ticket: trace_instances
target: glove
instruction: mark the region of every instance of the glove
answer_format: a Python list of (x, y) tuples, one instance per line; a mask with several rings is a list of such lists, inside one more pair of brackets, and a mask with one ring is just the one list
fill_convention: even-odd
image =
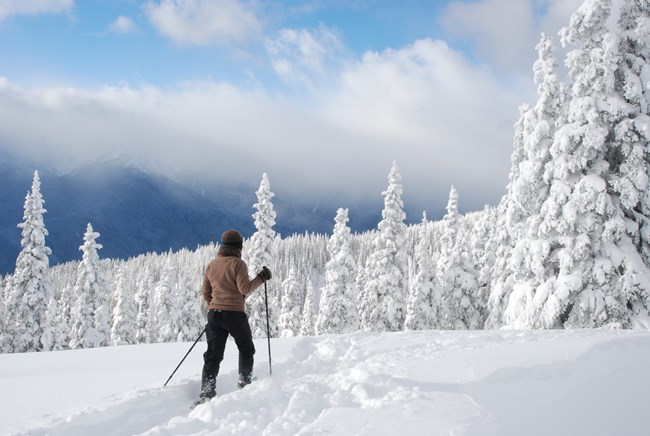
[(272, 276), (271, 271), (265, 266), (264, 266), (258, 275), (265, 281), (270, 280)]

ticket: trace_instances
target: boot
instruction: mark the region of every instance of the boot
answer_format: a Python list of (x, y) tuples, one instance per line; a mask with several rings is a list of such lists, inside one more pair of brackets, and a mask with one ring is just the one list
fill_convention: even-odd
[(216, 377), (212, 376), (204, 376), (202, 379), (202, 384), (201, 391), (199, 396), (200, 402), (204, 402), (208, 401), (216, 396)]
[(238, 386), (239, 390), (250, 384), (255, 378), (251, 376), (253, 375), (247, 374), (249, 375), (240, 374), (237, 386)]

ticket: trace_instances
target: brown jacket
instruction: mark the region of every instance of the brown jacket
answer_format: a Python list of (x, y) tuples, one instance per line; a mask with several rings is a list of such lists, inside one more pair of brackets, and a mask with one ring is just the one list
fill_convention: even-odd
[(241, 258), (241, 252), (233, 248), (222, 246), (219, 251), (218, 256), (209, 263), (206, 269), (202, 287), (202, 294), (210, 309), (214, 309), (243, 312), (245, 310), (244, 297), (252, 292), (263, 283), (263, 279), (258, 276), (252, 280), (249, 279), (247, 264)]

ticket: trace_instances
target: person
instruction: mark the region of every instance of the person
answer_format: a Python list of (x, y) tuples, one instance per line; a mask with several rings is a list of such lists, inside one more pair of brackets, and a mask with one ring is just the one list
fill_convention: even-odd
[(204, 354), (200, 402), (205, 402), (216, 396), (216, 380), (223, 357), (227, 339), (229, 335), (233, 336), (239, 352), (239, 376), (238, 387), (242, 388), (251, 383), (255, 349), (250, 328), (245, 310), (245, 298), (271, 277), (270, 269), (264, 267), (253, 280), (249, 279), (247, 264), (240, 258), (243, 245), (243, 238), (237, 230), (228, 230), (222, 234), (221, 243), (217, 256), (207, 265), (202, 286), (202, 295), (208, 305), (208, 311), (206, 331), (207, 341), (207, 350)]

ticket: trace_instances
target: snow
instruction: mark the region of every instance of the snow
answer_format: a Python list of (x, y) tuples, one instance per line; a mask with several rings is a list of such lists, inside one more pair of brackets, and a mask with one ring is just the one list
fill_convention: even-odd
[(373, 435), (416, 434), (481, 436), (498, 435), (579, 435), (647, 434), (648, 423), (646, 411), (650, 380), (647, 364), (650, 359), (650, 331), (593, 330), (528, 331), (504, 330), (496, 331), (418, 331), (387, 333), (357, 332), (353, 334), (272, 339), (273, 375), (269, 375), (266, 340), (258, 340), (255, 372), (259, 379), (241, 391), (236, 389), (237, 352), (234, 343), (229, 342), (217, 385), (218, 397), (190, 411), (190, 405), (198, 397), (204, 342), (197, 345), (166, 388), (161, 387), (189, 348), (189, 343), (136, 345), (65, 351), (0, 355), (0, 434), (55, 435), (231, 435), (289, 435), (300, 434)]

